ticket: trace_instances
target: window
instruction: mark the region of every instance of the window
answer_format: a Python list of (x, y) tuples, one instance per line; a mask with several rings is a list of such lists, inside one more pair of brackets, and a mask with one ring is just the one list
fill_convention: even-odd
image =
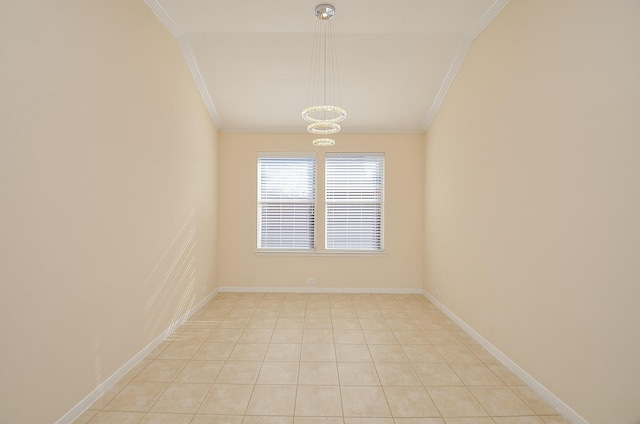
[(353, 250), (378, 251), (383, 249), (384, 154), (334, 154), (326, 153), (326, 250)]
[(314, 156), (300, 157), (272, 157), (261, 155), (258, 160), (258, 249), (309, 250), (315, 248), (316, 161)]

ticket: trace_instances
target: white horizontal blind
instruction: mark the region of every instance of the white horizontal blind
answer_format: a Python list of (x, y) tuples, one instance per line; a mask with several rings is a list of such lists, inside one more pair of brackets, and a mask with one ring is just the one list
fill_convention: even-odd
[(283, 249), (287, 250), (304, 249), (313, 249), (315, 245), (315, 238), (316, 162), (314, 157), (259, 157), (258, 162), (258, 249)]
[(326, 158), (326, 249), (347, 250), (383, 250), (383, 211), (384, 189), (384, 154), (331, 154), (327, 153)]

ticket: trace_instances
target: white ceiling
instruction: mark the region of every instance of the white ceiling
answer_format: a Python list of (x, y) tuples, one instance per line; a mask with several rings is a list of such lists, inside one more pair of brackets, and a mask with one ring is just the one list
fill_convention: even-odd
[[(357, 133), (423, 132), (427, 129), (473, 40), (506, 4), (509, 0), (395, 0), (391, 2), (376, 0), (334, 0), (336, 16), (333, 20), (338, 58), (341, 102), (348, 115), (342, 126), (344, 132)], [(178, 41), (218, 130), (225, 132), (305, 132), (306, 124), (300, 115), (306, 105), (314, 31), (316, 27), (315, 7), (321, 0), (273, 0), (263, 3), (245, 0), (145, 0)]]

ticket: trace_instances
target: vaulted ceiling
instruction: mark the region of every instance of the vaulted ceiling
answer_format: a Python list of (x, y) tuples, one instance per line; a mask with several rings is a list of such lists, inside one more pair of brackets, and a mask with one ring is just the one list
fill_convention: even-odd
[[(342, 106), (349, 115), (342, 125), (342, 132), (359, 133), (419, 133), (427, 130), (474, 39), (506, 4), (509, 0), (395, 0), (391, 2), (376, 0), (330, 0), (337, 11), (333, 20)], [(219, 130), (225, 132), (305, 132), (306, 124), (300, 114), (306, 105), (315, 23), (315, 7), (321, 0), (273, 0), (266, 2), (242, 0), (144, 0), (177, 39), (214, 122)]]

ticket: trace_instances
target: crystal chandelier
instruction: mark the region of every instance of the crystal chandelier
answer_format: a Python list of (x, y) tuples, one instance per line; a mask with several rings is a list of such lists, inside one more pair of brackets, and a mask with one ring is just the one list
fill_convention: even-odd
[(333, 28), (331, 20), (335, 15), (335, 8), (328, 4), (321, 4), (315, 7), (315, 15), (317, 19), (307, 102), (315, 105), (306, 108), (302, 113), (303, 119), (309, 123), (307, 127), (308, 132), (322, 137), (312, 140), (315, 146), (331, 146), (335, 144), (335, 140), (324, 136), (338, 133), (341, 128), (340, 124), (346, 117), (346, 111), (340, 107), (335, 105), (339, 100), (339, 88), (337, 72), (337, 64)]

